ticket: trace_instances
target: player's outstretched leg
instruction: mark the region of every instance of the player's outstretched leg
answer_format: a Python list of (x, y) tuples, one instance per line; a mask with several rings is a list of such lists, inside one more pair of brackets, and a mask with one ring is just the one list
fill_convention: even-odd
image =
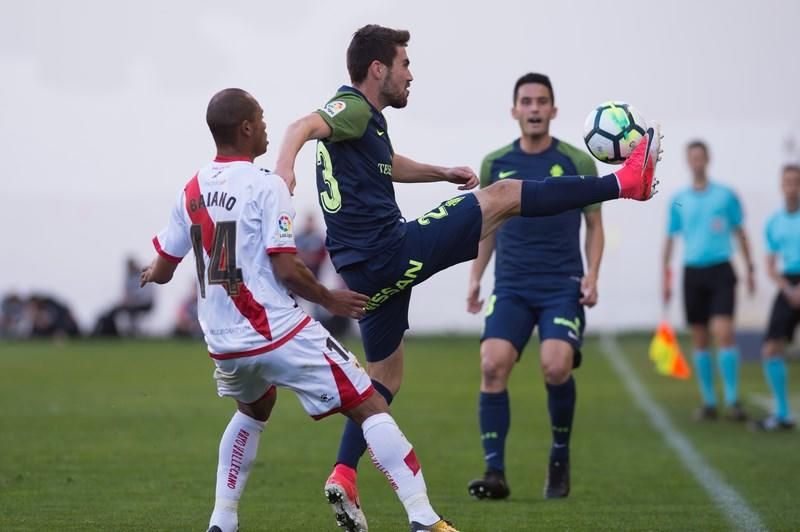
[(259, 421), (237, 410), (233, 416), (221, 438), (219, 449), (219, 457), (216, 486), (216, 496), (214, 509), (209, 522), (209, 532), (236, 532), (238, 528), (238, 504), (257, 453), (261, 433), (265, 427), (265, 422)]
[(600, 202), (623, 198), (647, 201), (656, 193), (658, 182), (654, 174), (661, 154), (660, 143), (661, 139), (660, 128), (656, 126), (647, 130), (645, 135), (622, 166), (617, 172), (600, 177), (590, 176), (565, 176), (538, 181), (506, 180), (500, 181), (474, 193), (480, 204), (483, 220), (481, 239), (492, 233), (507, 219), (514, 216), (533, 217), (548, 216)]

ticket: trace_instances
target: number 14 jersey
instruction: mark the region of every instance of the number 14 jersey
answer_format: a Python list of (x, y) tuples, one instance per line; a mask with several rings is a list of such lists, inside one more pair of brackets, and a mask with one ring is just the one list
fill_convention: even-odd
[(288, 341), (311, 320), (298, 306), (286, 287), (275, 277), (269, 255), (276, 253), (296, 253), (293, 230), (295, 212), (287, 186), (281, 178), (242, 159), (218, 158), (197, 172), (180, 193), (166, 227), (152, 240), (157, 252), (167, 260), (177, 263), (193, 249), (198, 283), (198, 316), (211, 357), (217, 359), (256, 355), (276, 348)]

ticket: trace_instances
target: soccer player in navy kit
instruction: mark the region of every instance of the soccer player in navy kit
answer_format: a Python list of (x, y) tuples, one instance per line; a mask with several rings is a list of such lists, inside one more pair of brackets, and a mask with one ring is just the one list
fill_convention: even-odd
[(774, 301), (766, 334), (766, 340), (762, 350), (764, 374), (774, 397), (775, 409), (772, 414), (753, 423), (753, 428), (769, 432), (794, 429), (795, 423), (790, 414), (787, 385), (787, 370), (783, 354), (787, 343), (793, 339), (795, 330), (800, 322), (800, 165), (788, 165), (783, 169), (782, 184), (785, 206), (771, 216), (767, 224), (765, 233), (768, 251), (767, 262), (767, 272), (779, 289)]
[[(545, 217), (508, 219), (497, 232), (481, 241), (477, 258), (473, 263), (468, 287), (467, 310), (476, 314), (484, 304), (479, 298), (480, 280), (496, 248), (495, 287), (489, 300), (481, 343), (481, 384), (479, 400), (479, 424), (486, 465), (485, 477), (469, 482), (468, 491), (476, 498), (502, 499), (511, 494), (504, 473), (505, 440), (510, 426), (510, 407), (507, 386), (510, 374), (536, 327), (539, 331), (541, 367), (547, 390), (553, 440), (544, 492), (546, 498), (567, 497), (570, 488), (569, 465), (569, 444), (576, 398), (572, 369), (580, 364), (582, 336), (585, 325), (583, 305), (594, 306), (597, 301), (597, 279), (604, 243), (600, 204)], [(539, 181), (564, 175), (595, 175), (597, 168), (589, 155), (550, 135), (549, 123), (557, 114), (551, 80), (543, 74), (529, 73), (516, 80), (511, 115), (519, 124), (521, 136), (510, 144), (489, 154), (482, 162), (480, 177), (482, 188), (506, 179)], [(587, 221), (586, 250), (588, 268), (584, 274), (580, 245), (581, 217)]]
[(732, 189), (709, 179), (707, 173), (709, 158), (707, 145), (699, 140), (687, 145), (687, 158), (692, 174), (692, 185), (677, 193), (670, 203), (668, 233), (664, 248), (663, 298), (666, 303), (671, 299), (671, 275), (670, 265), (674, 237), (681, 235), (684, 241), (684, 264), (683, 289), (686, 318), (690, 328), (694, 351), (693, 358), (702, 398), (702, 404), (695, 414), (697, 420), (714, 420), (718, 415), (714, 383), (714, 369), (710, 349), (710, 341), (712, 335), (718, 350), (718, 362), (723, 383), (724, 399), (728, 418), (734, 421), (745, 421), (746, 415), (740, 404), (738, 389), (739, 354), (734, 337), (734, 318), (736, 276), (730, 261), (733, 250), (731, 240), (734, 235), (738, 241), (747, 266), (747, 282), (750, 293), (755, 291), (754, 269), (747, 237), (743, 227), (743, 215), (740, 202)]
[[(390, 402), (399, 390), (402, 378), (404, 332), (408, 327), (408, 312), (411, 288), (439, 271), (476, 257), (479, 240), (493, 233), (502, 222), (513, 216), (545, 216), (603, 201), (625, 197), (643, 200), (651, 198), (656, 182), (653, 177), (660, 150), (660, 133), (652, 128), (618, 173), (601, 177), (583, 176), (561, 177), (540, 182), (503, 181), (476, 192), (449, 199), (414, 221), (405, 222), (395, 200), (393, 182), (411, 183), (449, 181), (466, 191), (478, 185), (477, 176), (467, 167), (448, 168), (419, 163), (394, 152), (382, 110), (387, 107), (406, 107), (412, 76), (406, 48), (410, 33), (369, 24), (355, 32), (347, 53), (347, 64), (352, 84), (344, 87), (321, 109), (293, 123), (287, 131), (275, 169), (293, 189), (295, 183), (294, 164), (298, 151), (307, 140), (317, 139), (317, 187), (327, 227), (327, 245), (334, 265), (350, 288), (372, 296), (359, 323), (367, 359), (367, 369), (377, 390)], [(366, 520), (360, 508), (356, 486), (356, 465), (367, 447), (357, 425), (346, 424), (336, 465), (324, 488), (340, 526), (351, 531), (366, 531)], [(455, 530), (442, 520), (428, 525), (426, 530)]]

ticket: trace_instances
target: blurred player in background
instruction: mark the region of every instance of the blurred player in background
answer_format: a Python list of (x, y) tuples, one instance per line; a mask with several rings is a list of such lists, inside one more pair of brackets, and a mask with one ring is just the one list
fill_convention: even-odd
[(710, 347), (712, 335), (718, 351), (718, 361), (723, 383), (724, 399), (728, 420), (745, 421), (746, 415), (739, 400), (739, 355), (734, 336), (735, 287), (737, 280), (730, 259), (733, 252), (731, 237), (736, 236), (746, 263), (748, 292), (752, 295), (755, 290), (754, 269), (747, 237), (743, 227), (743, 212), (738, 198), (731, 188), (709, 180), (707, 173), (709, 154), (707, 145), (700, 141), (693, 141), (687, 145), (687, 160), (692, 173), (692, 184), (675, 195), (670, 204), (667, 238), (665, 242), (663, 260), (663, 298), (666, 305), (671, 298), (671, 261), (674, 237), (681, 234), (684, 244), (684, 265), (683, 290), (686, 319), (690, 326), (694, 364), (701, 392), (702, 406), (694, 413), (697, 420), (712, 420), (718, 417), (717, 403), (714, 384), (714, 370)]
[(278, 176), (253, 165), (254, 158), (265, 153), (268, 141), (262, 108), (252, 96), (240, 89), (226, 89), (214, 95), (207, 108), (207, 121), (217, 147), (217, 157), (195, 174), (178, 196), (166, 228), (153, 239), (158, 256), (141, 274), (141, 284), (169, 282), (180, 260), (193, 248), (200, 296), (198, 310), (209, 353), (216, 366), (214, 374), (219, 395), (232, 397), (239, 405), (220, 441), (215, 507), (210, 519), (209, 532), (236, 532), (238, 528), (238, 504), (257, 453), (260, 437), (276, 400), (276, 385), (292, 389), (309, 415), (317, 419), (341, 411), (363, 430), (374, 464), (385, 474), (405, 507), (413, 528), (441, 520), (428, 501), (424, 479), (413, 449), (388, 412), (388, 406), (380, 394), (375, 394), (368, 376), (353, 356), (295, 304), (292, 293), (320, 304), (335, 314), (360, 318), (369, 299), (350, 290), (329, 290), (320, 285), (296, 254), (293, 230), (294, 210), (286, 183)]
[[(597, 303), (597, 280), (604, 244), (600, 204), (547, 217), (509, 219), (497, 232), (481, 241), (477, 257), (472, 265), (468, 288), (467, 311), (478, 313), (483, 305), (480, 295), (480, 280), (493, 253), (497, 249), (494, 293), (490, 296), (481, 343), (481, 384), (479, 400), (479, 423), (486, 467), (484, 477), (471, 482), (467, 488), (473, 497), (499, 499), (510, 495), (504, 472), (505, 439), (510, 427), (510, 404), (507, 384), (512, 370), (536, 326), (539, 331), (541, 367), (545, 382), (553, 438), (544, 493), (545, 498), (567, 497), (570, 489), (569, 446), (577, 390), (571, 371), (580, 365), (582, 336), (585, 325), (584, 305), (593, 306)], [(518, 79), (514, 88), (511, 115), (519, 124), (521, 136), (508, 145), (487, 155), (482, 164), (480, 174), (481, 188), (505, 179), (538, 181), (563, 175), (596, 175), (596, 165), (589, 155), (550, 135), (549, 126), (557, 114), (551, 82), (546, 75), (530, 73)], [(587, 226), (585, 246), (588, 270), (584, 273), (580, 248), (580, 229), (582, 216)]]
[[(321, 109), (293, 123), (287, 131), (275, 168), (293, 189), (295, 182), (294, 164), (299, 150), (308, 140), (317, 139), (317, 188), (327, 227), (327, 246), (334, 264), (350, 289), (370, 295), (366, 316), (359, 323), (373, 385), (390, 403), (400, 388), (403, 372), (403, 337), (408, 325), (408, 311), (412, 287), (455, 264), (476, 258), (479, 240), (493, 233), (507, 219), (513, 216), (545, 216), (620, 197), (646, 200), (652, 196), (655, 168), (660, 149), (660, 134), (651, 129), (645, 140), (617, 173), (601, 177), (575, 176), (537, 181), (504, 180), (476, 192), (449, 199), (416, 220), (405, 221), (395, 199), (393, 182), (410, 183), (445, 181), (458, 184), (463, 191), (477, 187), (478, 177), (467, 167), (449, 168), (419, 163), (394, 152), (383, 111), (386, 107), (402, 108), (407, 105), (412, 76), (406, 48), (410, 33), (370, 24), (356, 31), (347, 51), (347, 65), (352, 85), (344, 87)], [(356, 488), (356, 467), (367, 446), (357, 425), (347, 422), (336, 464), (324, 488), (339, 522), (342, 514), (366, 528)], [(453, 530), (447, 526), (435, 524), (422, 530)]]
[(767, 261), (767, 273), (779, 289), (774, 301), (766, 334), (766, 340), (762, 350), (764, 375), (774, 396), (775, 408), (773, 414), (763, 419), (754, 421), (753, 427), (759, 430), (774, 431), (793, 429), (795, 425), (790, 413), (787, 385), (787, 371), (784, 356), (787, 341), (791, 342), (794, 337), (795, 330), (800, 322), (800, 165), (788, 165), (782, 171), (782, 189), (785, 204), (784, 208), (773, 214), (766, 225)]

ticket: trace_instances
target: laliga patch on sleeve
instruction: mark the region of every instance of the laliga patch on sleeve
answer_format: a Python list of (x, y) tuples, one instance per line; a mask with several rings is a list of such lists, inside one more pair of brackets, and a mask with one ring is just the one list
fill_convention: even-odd
[(293, 225), (291, 216), (287, 212), (282, 212), (279, 216), (277, 221), (278, 237), (282, 239), (285, 238), (293, 238)]
[(346, 108), (346, 103), (340, 100), (329, 102), (329, 103), (321, 110), (333, 118), (334, 117)]

